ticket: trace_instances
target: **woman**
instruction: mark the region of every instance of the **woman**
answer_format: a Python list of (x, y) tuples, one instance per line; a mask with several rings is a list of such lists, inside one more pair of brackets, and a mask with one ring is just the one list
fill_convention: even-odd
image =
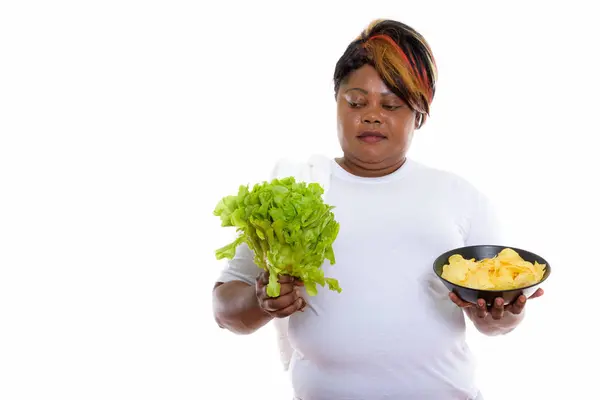
[[(413, 135), (426, 121), (435, 92), (436, 66), (429, 46), (420, 34), (402, 23), (389, 20), (379, 20), (373, 22), (347, 49), (336, 65), (334, 77), (338, 122), (338, 135), (343, 157), (331, 161), (315, 156), (305, 166), (279, 163), (273, 176), (295, 175), (298, 179), (318, 181), (326, 187), (325, 201), (335, 206), (335, 215), (342, 228), (334, 245), (337, 262), (335, 266), (323, 264), (325, 275), (338, 279), (343, 289), (341, 294), (326, 290), (313, 297), (306, 296), (301, 283), (285, 276), (280, 277), (281, 292), (278, 298), (267, 298), (265, 291), (268, 275), (252, 263), (252, 255), (247, 247), (240, 247), (236, 256), (226, 267), (214, 289), (214, 309), (216, 321), (222, 327), (241, 334), (252, 333), (272, 320), (279, 323), (282, 334), (282, 350), (288, 344), (291, 351), (290, 369), (295, 397), (302, 400), (371, 399), (482, 399), (474, 381), (474, 362), (465, 341), (465, 313), (480, 332), (489, 335), (504, 334), (514, 329), (522, 320), (526, 298), (522, 295), (515, 304), (505, 308), (501, 299), (490, 310), (483, 304), (469, 304), (446, 290), (430, 269), (434, 258), (447, 250), (467, 245), (502, 243), (491, 207), (476, 189), (460, 177), (419, 164), (407, 157)], [(542, 295), (541, 289), (531, 297)]]

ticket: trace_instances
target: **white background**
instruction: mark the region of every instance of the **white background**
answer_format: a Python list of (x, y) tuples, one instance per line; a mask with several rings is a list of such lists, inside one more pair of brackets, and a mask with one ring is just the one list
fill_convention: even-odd
[(322, 153), (336, 157), (335, 106), (331, 80), (335, 63), (346, 47), (373, 18), (389, 17), (411, 24), (430, 41), (440, 70), (438, 91), (427, 126), (416, 135), (410, 156), (424, 163), (459, 173), (493, 197), (513, 238), (511, 244), (543, 254), (554, 268), (543, 297), (530, 302), (527, 319), (518, 330), (506, 337), (486, 338), (470, 330), (469, 341), (479, 360), (479, 381), (486, 399), (541, 399), (553, 395), (563, 398), (597, 394), (598, 331), (591, 327), (597, 319), (598, 178), (597, 143), (598, 73), (596, 12), (585, 2), (436, 2), (416, 1), (240, 2), (157, 1), (49, 2), (7, 1), (0, 6), (0, 399), (289, 399), (288, 379), (280, 370), (271, 328), (250, 336), (236, 336), (217, 328), (211, 316), (211, 289), (221, 267), (212, 253), (232, 237), (211, 213), (219, 197), (235, 192), (239, 184), (263, 179), (277, 158)]

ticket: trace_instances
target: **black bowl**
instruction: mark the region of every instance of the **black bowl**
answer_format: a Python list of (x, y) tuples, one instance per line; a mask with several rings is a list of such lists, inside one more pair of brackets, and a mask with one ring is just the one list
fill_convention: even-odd
[[(549, 264), (545, 259), (538, 255), (528, 251), (509, 246), (489, 245), (476, 245), (463, 247), (451, 250), (442, 254), (434, 261), (433, 268), (435, 273), (449, 290), (455, 293), (465, 301), (475, 304), (480, 297), (485, 300), (488, 306), (491, 306), (496, 298), (502, 297), (507, 305), (513, 302), (522, 294), (527, 297), (531, 296), (548, 277), (551, 272), (551, 268)], [(524, 260), (532, 263), (536, 262), (546, 265), (545, 271), (541, 281), (532, 285), (520, 288), (507, 290), (484, 290), (469, 288), (455, 284), (441, 277), (443, 270), (443, 266), (447, 264), (450, 256), (456, 254), (460, 254), (463, 258), (481, 260), (485, 258), (492, 258), (496, 256), (505, 248), (510, 248), (517, 252)]]

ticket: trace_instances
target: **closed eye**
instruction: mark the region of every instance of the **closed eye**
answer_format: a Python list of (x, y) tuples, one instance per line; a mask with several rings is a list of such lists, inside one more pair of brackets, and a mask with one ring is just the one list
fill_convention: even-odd
[(382, 107), (387, 110), (390, 111), (395, 111), (403, 107), (402, 105), (398, 106), (388, 105), (383, 105)]
[(364, 104), (352, 102), (350, 101), (348, 101), (349, 106), (352, 108), (359, 108), (363, 106), (364, 106)]

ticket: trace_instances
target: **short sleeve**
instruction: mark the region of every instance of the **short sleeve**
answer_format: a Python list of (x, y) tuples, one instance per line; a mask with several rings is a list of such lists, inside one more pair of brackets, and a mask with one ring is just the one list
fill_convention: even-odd
[(502, 225), (500, 222), (496, 208), (492, 201), (485, 195), (477, 190), (473, 189), (472, 199), (469, 216), (469, 226), (466, 239), (466, 245), (502, 245), (505, 239)]
[(254, 254), (247, 245), (248, 244), (243, 243), (238, 246), (235, 255), (233, 259), (227, 261), (217, 281), (224, 283), (232, 281), (242, 281), (250, 285), (254, 285), (256, 279), (262, 270), (254, 263)]

